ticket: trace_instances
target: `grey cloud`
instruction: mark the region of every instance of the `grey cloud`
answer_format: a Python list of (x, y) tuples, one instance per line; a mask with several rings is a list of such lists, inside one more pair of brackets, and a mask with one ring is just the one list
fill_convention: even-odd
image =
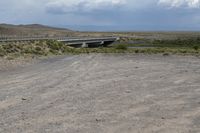
[(164, 5), (175, 8), (175, 7), (179, 7), (192, 8), (199, 8), (200, 6), (200, 0), (159, 0), (158, 4), (163, 5)]
[(55, 1), (47, 3), (46, 7), (46, 11), (49, 13), (56, 14), (62, 14), (73, 13), (77, 14), (78, 13), (80, 14), (87, 13), (85, 14), (97, 12), (111, 11), (115, 11), (120, 8), (124, 5), (126, 1), (124, 0), (92, 0), (94, 1), (88, 0), (83, 1), (77, 0), (73, 1), (69, 0), (58, 0), (56, 1)]

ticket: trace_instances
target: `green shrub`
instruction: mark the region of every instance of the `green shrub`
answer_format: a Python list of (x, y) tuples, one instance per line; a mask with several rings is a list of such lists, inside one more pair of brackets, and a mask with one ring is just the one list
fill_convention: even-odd
[(42, 48), (37, 46), (36, 48), (35, 46), (35, 50), (38, 51), (42, 51)]
[(32, 54), (33, 52), (33, 50), (30, 46), (29, 48), (25, 48), (20, 52), (27, 54)]
[(180, 39), (179, 37), (179, 39), (169, 40), (154, 40), (153, 39), (152, 44), (155, 44), (156, 46), (160, 46), (167, 47), (165, 46), (170, 47), (178, 47), (176, 46), (181, 47), (179, 46), (186, 47), (192, 47), (197, 44), (200, 44), (200, 38), (196, 37), (198, 38), (193, 37), (195, 38), (184, 38)]
[(195, 45), (197, 46), (193, 46), (194, 51), (195, 50), (198, 50), (199, 48), (199, 46)]
[(123, 44), (117, 44), (119, 45), (115, 45), (115, 49), (122, 50), (127, 50), (127, 46)]
[(169, 56), (171, 54), (167, 53), (163, 53), (163, 56)]
[(56, 50), (50, 49), (49, 52), (56, 55), (57, 53), (58, 55), (58, 51)]
[(63, 49), (61, 48), (65, 46), (63, 43), (56, 41), (50, 40), (49, 39), (46, 43), (50, 49), (57, 50)]
[(1, 47), (0, 48), (0, 55), (1, 57), (6, 55), (6, 51)]
[(139, 50), (137, 49), (136, 48), (135, 53), (139, 53)]

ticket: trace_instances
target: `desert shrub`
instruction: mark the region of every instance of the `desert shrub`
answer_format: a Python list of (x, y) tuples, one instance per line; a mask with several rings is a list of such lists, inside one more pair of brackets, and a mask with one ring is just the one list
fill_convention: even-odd
[(15, 46), (17, 45), (11, 44), (5, 44), (4, 46), (3, 44), (3, 49), (4, 49), (6, 53), (15, 53), (19, 51), (19, 49)]
[(58, 55), (58, 51), (53, 49), (50, 49), (49, 52), (56, 55), (57, 53)]
[(122, 50), (127, 50), (127, 46), (122, 44), (117, 44), (119, 45), (115, 45), (115, 49)]
[(187, 53), (187, 50), (182, 50), (179, 52), (183, 53)]
[(194, 46), (193, 47), (194, 50), (198, 50), (199, 48), (200, 47), (196, 45)]
[(191, 47), (195, 46), (196, 44), (200, 44), (200, 38), (186, 38), (182, 39), (178, 38), (180, 39), (168, 40), (153, 40), (152, 43), (153, 44), (161, 46), (168, 46), (166, 47), (170, 46), (171, 47), (176, 46)]
[(4, 50), (2, 46), (0, 46), (0, 55), (1, 57), (6, 55), (6, 51)]
[(35, 46), (35, 50), (38, 51), (42, 51), (42, 48), (37, 46), (36, 48)]
[(137, 49), (136, 48), (135, 53), (139, 53), (139, 50)]
[(163, 56), (169, 56), (171, 54), (167, 53), (163, 53)]
[(22, 53), (29, 54), (33, 53), (33, 49), (30, 47), (28, 48), (24, 48), (22, 51)]
[(38, 49), (40, 48), (35, 47), (37, 48), (31, 47), (26, 47), (26, 49), (25, 47), (23, 51), (20, 52), (23, 53), (28, 54), (39, 55), (43, 55), (45, 52), (41, 50)]
[(63, 46), (64, 48), (64, 44), (60, 42), (51, 40), (48, 40), (46, 43), (50, 49), (56, 50), (60, 50)]

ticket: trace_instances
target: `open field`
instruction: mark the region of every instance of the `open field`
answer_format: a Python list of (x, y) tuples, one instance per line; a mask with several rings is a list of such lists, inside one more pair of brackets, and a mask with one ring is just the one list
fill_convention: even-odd
[(159, 132), (166, 133), (200, 133), (200, 60), (198, 57), (184, 56), (139, 55), (121, 54), (90, 54), (88, 55), (75, 55), (58, 57), (44, 60), (22, 68), (21, 67), (8, 71), (0, 71), (0, 132), (5, 133), (15, 132), (16, 133), (33, 133), (37, 132), (42, 133), (50, 132), (75, 133), (153, 133)]

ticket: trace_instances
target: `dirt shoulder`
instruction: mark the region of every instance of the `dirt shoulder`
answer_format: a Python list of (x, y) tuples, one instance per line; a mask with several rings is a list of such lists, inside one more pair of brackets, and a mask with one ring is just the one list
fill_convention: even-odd
[(192, 56), (172, 56), (128, 54), (87, 54), (83, 55), (75, 55), (59, 57), (48, 59), (35, 64), (18, 69), (13, 70), (12, 73), (6, 71), (0, 78), (0, 132), (7, 133), (36, 133), (53, 133), (57, 132), (62, 133), (137, 133), (175, 133), (179, 132), (184, 133), (196, 133), (200, 132), (200, 59)]

